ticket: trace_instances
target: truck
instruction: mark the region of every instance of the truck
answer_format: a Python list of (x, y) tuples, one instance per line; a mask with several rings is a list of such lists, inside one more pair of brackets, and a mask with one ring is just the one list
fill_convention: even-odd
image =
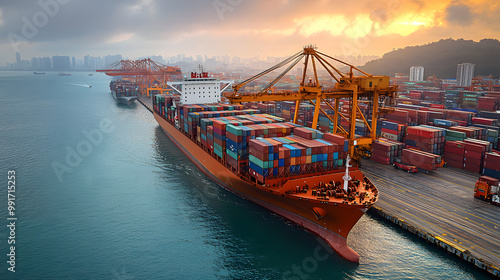
[(409, 173), (414, 173), (418, 172), (418, 168), (416, 166), (410, 165), (409, 165), (402, 163), (395, 162), (393, 165), (395, 169), (400, 169), (408, 172)]
[(500, 206), (500, 199), (499, 194), (500, 196), (499, 190), (500, 188), (499, 183), (499, 179), (483, 175), (478, 178), (480, 179), (476, 182), (474, 192), (474, 197), (480, 199), (490, 202), (495, 205)]

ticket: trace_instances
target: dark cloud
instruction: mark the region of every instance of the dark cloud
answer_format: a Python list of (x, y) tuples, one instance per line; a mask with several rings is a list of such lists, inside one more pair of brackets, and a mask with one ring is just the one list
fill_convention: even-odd
[(474, 13), (472, 12), (470, 7), (465, 4), (456, 2), (452, 2), (446, 9), (445, 12), (445, 16), (447, 21), (452, 24), (456, 24), (462, 26), (468, 26), (472, 24), (474, 20)]
[[(303, 27), (311, 20), (329, 15), (341, 15), (350, 21), (361, 15), (369, 15), (371, 20), (377, 23), (376, 28), (383, 29), (390, 25), (403, 13), (419, 11), (424, 14), (432, 0), (413, 0), (409, 1), (391, 0), (372, 1), (368, 0), (354, 1), (324, 0), (309, 1), (297, 0), (109, 0), (42, 0), (0, 1), (0, 65), (15, 58), (14, 49), (10, 43), (9, 34), (14, 34), (24, 38), (23, 30), (27, 24), (35, 24), (36, 30), (20, 48), (23, 57), (53, 55), (72, 55), (80, 57), (86, 54), (99, 55), (114, 53), (121, 53), (125, 56), (135, 57), (150, 54), (172, 55), (181, 53), (192, 54), (225, 54), (245, 56), (251, 56), (257, 53), (276, 55), (292, 53), (299, 47), (305, 44), (312, 43), (333, 48), (340, 42), (353, 39), (346, 36), (335, 36), (326, 31), (304, 36)], [(454, 1), (443, 13), (452, 26), (478, 24), (485, 26), (486, 17), (473, 14), (468, 6)], [(380, 48), (384, 48), (396, 42), (384, 42)], [(498, 22), (497, 12), (492, 15), (493, 22)], [(121, 36), (130, 40), (121, 42), (116, 38)], [(43, 24), (36, 24), (35, 20), (42, 21), (46, 20)], [(370, 40), (378, 42), (374, 35)]]

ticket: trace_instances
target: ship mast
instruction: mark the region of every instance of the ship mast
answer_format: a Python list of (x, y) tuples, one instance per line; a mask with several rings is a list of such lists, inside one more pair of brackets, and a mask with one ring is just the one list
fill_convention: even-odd
[(346, 162), (346, 167), (345, 174), (342, 178), (344, 181), (344, 185), (343, 187), (346, 192), (348, 192), (348, 180), (349, 182), (352, 178), (350, 177), (348, 168), (353, 166), (351, 166), (349, 165), (350, 161), (350, 159), (349, 155), (347, 155)]

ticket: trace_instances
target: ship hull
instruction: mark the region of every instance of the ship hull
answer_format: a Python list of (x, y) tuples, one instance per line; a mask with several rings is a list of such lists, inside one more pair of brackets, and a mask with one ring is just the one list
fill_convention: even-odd
[[(359, 262), (359, 255), (347, 245), (346, 238), (351, 229), (371, 205), (351, 205), (340, 203), (322, 203), (318, 201), (296, 199), (261, 188), (241, 178), (230, 171), (222, 164), (155, 112), (154, 116), (165, 133), (182, 152), (205, 174), (221, 186), (290, 220), (322, 237), (337, 252), (346, 259), (353, 262)], [(319, 207), (325, 210), (328, 214), (318, 219), (311, 209)], [(353, 172), (350, 176), (362, 176), (361, 172), (358, 170)], [(315, 178), (327, 180), (332, 178), (325, 174), (324, 178)], [(341, 176), (341, 174), (336, 174), (335, 176)]]
[(111, 94), (115, 100), (125, 105), (130, 105), (136, 101), (138, 97), (136, 96), (117, 96), (115, 91), (111, 91)]

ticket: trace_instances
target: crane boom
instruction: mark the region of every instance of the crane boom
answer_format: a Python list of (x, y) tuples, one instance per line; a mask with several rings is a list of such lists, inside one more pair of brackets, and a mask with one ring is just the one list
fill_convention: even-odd
[[(297, 53), (268, 69), (233, 86), (233, 92), (225, 96), (232, 103), (278, 101), (296, 101), (296, 109), (293, 121), (297, 124), (300, 101), (307, 101), (315, 105), (312, 128), (316, 128), (320, 112), (326, 115), (334, 124), (334, 133), (340, 130), (349, 140), (349, 155), (354, 161), (359, 160), (359, 153), (355, 150), (371, 149), (372, 142), (376, 139), (377, 118), (379, 113), (394, 110), (389, 107), (379, 107), (380, 98), (388, 98), (392, 101), (396, 94), (398, 85), (390, 85), (389, 76), (377, 76), (371, 75), (350, 64), (318, 51), (315, 46), (309, 45), (304, 47), (302, 51)], [(267, 92), (303, 58), (305, 62), (299, 89), (295, 91), (287, 91)], [(241, 88), (248, 83), (268, 74), (277, 69), (288, 65), (288, 67), (259, 92), (251, 93), (240, 93)], [(330, 77), (336, 82), (332, 89), (322, 89), (316, 65), (316, 60), (326, 70)], [(362, 98), (368, 99), (372, 104), (372, 114), (371, 125), (358, 106), (358, 101)], [(355, 132), (356, 117), (359, 116), (370, 132), (369, 137), (356, 137)], [(349, 99), (351, 108), (349, 116), (344, 116), (339, 109), (339, 99)], [(326, 103), (334, 112), (333, 120), (320, 107), (322, 102)], [(349, 121), (349, 128), (347, 131), (338, 125), (339, 116)], [(348, 72), (344, 73), (334, 66), (331, 61), (342, 64), (348, 67)], [(311, 63), (313, 78), (306, 82), (307, 69)], [(360, 76), (354, 76), (354, 71), (359, 72)], [(334, 105), (331, 104), (328, 100), (334, 100)]]

